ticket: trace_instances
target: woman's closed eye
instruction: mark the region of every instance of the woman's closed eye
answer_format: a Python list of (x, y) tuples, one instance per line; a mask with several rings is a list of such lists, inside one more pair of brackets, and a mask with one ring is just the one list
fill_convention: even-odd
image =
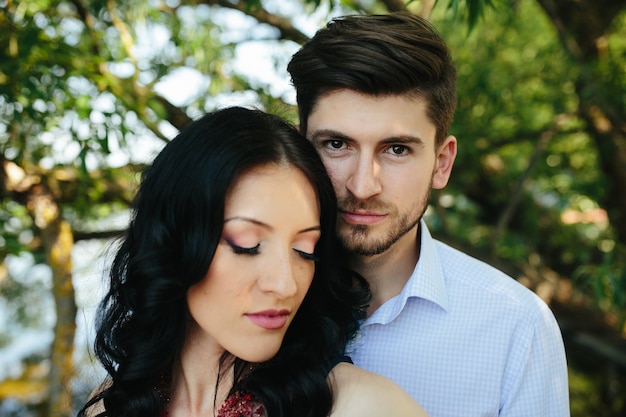
[(293, 250), (300, 255), (303, 259), (312, 261), (317, 262), (320, 260), (315, 254), (303, 251), (303, 250), (296, 249), (294, 248)]
[[(248, 255), (256, 255), (260, 254), (260, 243), (259, 243), (252, 247), (243, 247), (238, 245), (231, 241), (228, 240), (226, 241), (231, 248), (235, 254)], [(317, 262), (319, 261), (319, 257), (317, 257), (314, 253), (310, 253), (303, 250), (294, 248), (293, 250), (302, 258), (306, 260)]]
[(244, 247), (237, 245), (231, 241), (227, 240), (228, 245), (229, 245), (235, 254), (250, 255), (255, 255), (259, 254), (260, 243), (259, 243), (252, 247)]

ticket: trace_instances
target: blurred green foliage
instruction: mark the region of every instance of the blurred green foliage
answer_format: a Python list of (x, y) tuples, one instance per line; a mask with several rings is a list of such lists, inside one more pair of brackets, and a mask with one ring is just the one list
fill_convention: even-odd
[[(0, 156), (24, 175), (25, 181), (44, 185), (57, 197), (62, 217), (71, 223), (78, 238), (100, 237), (99, 232), (117, 232), (103, 219), (125, 211), (128, 207), (141, 167), (182, 125), (203, 112), (234, 102), (253, 104), (298, 122), (290, 93), (278, 90), (254, 63), (245, 71), (235, 65), (240, 46), (252, 43), (268, 47), (264, 58), (279, 76), (286, 77), (285, 66), (298, 41), (325, 22), (331, 14), (387, 11), (389, 2), (303, 0), (287, 4), (272, 0), (229, 2), (232, 7), (209, 5), (216, 2), (177, 0), (158, 1), (0, 0)], [(626, 332), (626, 250), (612, 220), (625, 215), (610, 205), (611, 181), (587, 122), (580, 114), (581, 103), (601, 103), (623, 117), (626, 106), (626, 12), (619, 13), (604, 37), (603, 59), (582, 64), (567, 54), (553, 23), (535, 0), (505, 2), (478, 0), (437, 2), (430, 17), (448, 42), (458, 69), (458, 108), (451, 133), (459, 139), (459, 152), (449, 186), (434, 195), (429, 221), (437, 235), (488, 260), (502, 262), (519, 271), (539, 265), (572, 282), (575, 291), (593, 300), (598, 310), (616, 317), (614, 330)], [(33, 266), (46, 263), (38, 230), (24, 194), (5, 186), (0, 199), (0, 259), (29, 252)], [(0, 270), (0, 294), (15, 324), (46, 328), (45, 287), (18, 280), (3, 266)], [(606, 383), (606, 374), (571, 369), (572, 416), (615, 414), (600, 411), (606, 399), (596, 388)], [(179, 102), (167, 96), (165, 85), (176, 77), (179, 88), (196, 91)], [(420, 13), (429, 2), (401, 2), (401, 7)], [(10, 344), (15, 334), (1, 332), (0, 348)], [(623, 399), (610, 406), (623, 411)], [(581, 89), (581, 79), (594, 81)]]

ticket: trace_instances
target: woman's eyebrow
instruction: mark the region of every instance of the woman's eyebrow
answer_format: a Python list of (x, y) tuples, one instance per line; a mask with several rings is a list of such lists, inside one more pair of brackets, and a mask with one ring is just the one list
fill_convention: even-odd
[(300, 230), (301, 231), (298, 231), (299, 234), (304, 233), (306, 233), (314, 231), (321, 231), (321, 226), (319, 225), (315, 225), (317, 226), (314, 226)]
[[(234, 216), (224, 220), (224, 224), (231, 221), (241, 221), (250, 223), (259, 226), (268, 230), (273, 230), (272, 226), (266, 223), (256, 219), (243, 216)], [(307, 233), (313, 231), (321, 231), (321, 225), (315, 225), (298, 231), (297, 234)]]
[(256, 219), (243, 216), (232, 216), (234, 217), (226, 218), (223, 223), (227, 223), (233, 221), (241, 221), (251, 223), (258, 226), (268, 229), (272, 229), (272, 227), (268, 224), (263, 222)]

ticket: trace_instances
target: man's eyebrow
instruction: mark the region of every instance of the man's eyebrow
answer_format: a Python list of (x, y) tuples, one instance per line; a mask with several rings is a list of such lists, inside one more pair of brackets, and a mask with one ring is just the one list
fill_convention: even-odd
[(385, 143), (408, 144), (413, 143), (421, 146), (425, 145), (425, 141), (420, 138), (420, 137), (412, 135), (400, 135), (398, 136), (394, 136), (384, 139), (380, 142)]
[[(225, 224), (231, 221), (241, 221), (250, 223), (268, 230), (273, 230), (272, 226), (264, 222), (260, 221), (256, 219), (243, 216), (233, 216), (235, 217), (226, 218), (223, 223)], [(297, 234), (307, 233), (313, 231), (321, 231), (321, 225), (315, 225), (298, 231)]]
[[(352, 137), (335, 130), (329, 129), (324, 129), (313, 132), (309, 139), (314, 142), (322, 140), (336, 140), (349, 141), (354, 140)], [(387, 143), (391, 144), (395, 143), (402, 144), (408, 144), (413, 143), (420, 146), (424, 146), (425, 141), (418, 136), (410, 135), (398, 135), (382, 139), (379, 143)]]
[(309, 139), (310, 140), (315, 142), (321, 139), (328, 140), (328, 139), (345, 140), (351, 140), (351, 137), (340, 132), (335, 130), (329, 129), (321, 129), (323, 130), (318, 130), (314, 132)]

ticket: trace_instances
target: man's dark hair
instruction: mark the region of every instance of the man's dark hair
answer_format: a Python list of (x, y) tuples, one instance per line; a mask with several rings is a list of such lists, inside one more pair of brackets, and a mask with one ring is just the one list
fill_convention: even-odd
[(436, 127), (436, 143), (440, 144), (448, 134), (456, 106), (456, 73), (449, 50), (440, 34), (427, 20), (409, 13), (394, 13), (383, 15), (351, 15), (334, 19), (316, 33), (291, 59), (288, 69), (297, 94), (301, 131), (306, 134), (308, 118), (322, 96), (335, 91), (347, 89), (373, 96), (402, 95), (425, 98), (427, 106), (427, 115)]

